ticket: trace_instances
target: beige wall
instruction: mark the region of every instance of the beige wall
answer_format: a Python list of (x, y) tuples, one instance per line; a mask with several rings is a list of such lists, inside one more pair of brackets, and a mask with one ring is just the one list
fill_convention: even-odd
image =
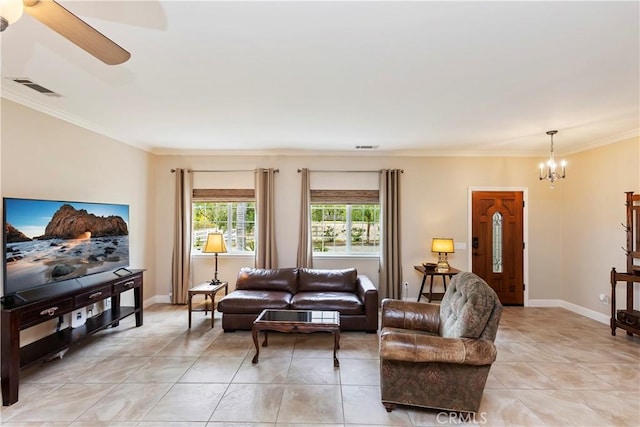
[[(402, 168), (403, 274), (409, 285), (409, 297), (417, 297), (420, 277), (411, 266), (436, 259), (428, 248), (431, 238), (438, 235), (450, 235), (458, 242), (470, 242), (468, 203), (469, 188), (525, 188), (528, 196), (526, 213), (528, 224), (527, 252), (529, 260), (529, 299), (561, 299), (605, 314), (609, 308), (598, 301), (598, 294), (607, 292), (610, 266), (624, 266), (624, 253), (618, 248), (624, 244), (624, 234), (620, 224), (624, 219), (624, 190), (639, 190), (640, 139), (636, 138), (573, 155), (569, 158), (568, 177), (553, 190), (537, 179), (538, 158), (344, 156), (156, 156), (3, 99), (2, 104), (2, 144), (0, 181), (3, 196), (80, 200), (129, 204), (131, 220), (131, 265), (149, 269), (145, 275), (145, 299), (168, 296), (170, 289), (173, 218), (173, 168), (252, 170), (257, 167), (273, 167), (281, 170), (276, 179), (277, 201), (277, 237), (280, 266), (294, 266), (296, 260), (300, 178), (297, 168), (344, 170), (376, 170), (382, 168)], [(330, 258), (315, 262), (320, 269), (353, 265), (377, 283), (377, 259), (349, 260)], [(240, 266), (253, 265), (253, 258), (220, 256), (220, 277), (233, 282)], [(233, 174), (209, 174), (206, 179), (219, 186), (252, 185), (252, 172)], [(213, 273), (213, 258), (204, 255), (194, 258), (194, 282), (209, 280)], [(449, 258), (452, 265), (464, 270), (470, 268), (468, 250), (459, 250)], [(370, 179), (347, 174), (342, 179), (348, 183), (356, 180), (370, 186)], [(312, 174), (312, 183), (323, 180), (316, 174)]]
[[(297, 168), (307, 167), (313, 170), (377, 170), (383, 168), (401, 168), (405, 171), (402, 177), (403, 277), (409, 284), (409, 297), (416, 298), (421, 278), (412, 267), (424, 261), (434, 261), (435, 257), (430, 251), (431, 237), (443, 235), (451, 236), (458, 242), (469, 243), (468, 218), (468, 191), (470, 187), (528, 187), (529, 205), (528, 210), (531, 232), (529, 237), (530, 267), (530, 298), (560, 298), (561, 292), (557, 285), (561, 278), (561, 222), (551, 212), (560, 211), (562, 188), (552, 191), (537, 179), (537, 166), (539, 159), (513, 158), (392, 157), (372, 156), (159, 156), (156, 169), (157, 215), (156, 231), (158, 242), (156, 248), (158, 288), (158, 295), (167, 295), (170, 289), (171, 259), (171, 235), (163, 232), (171, 229), (173, 218), (173, 175), (170, 170), (177, 167), (213, 170), (253, 169), (257, 167), (272, 167), (281, 170), (276, 179), (277, 205), (277, 241), (280, 266), (295, 266), (297, 245), (300, 180)], [(315, 267), (326, 268), (355, 264), (359, 271), (370, 276), (378, 284), (377, 259), (356, 261), (332, 258), (315, 262)], [(253, 259), (221, 256), (219, 260), (219, 277), (233, 282), (240, 266), (253, 266)], [(246, 172), (244, 177), (236, 173), (222, 173), (210, 174), (213, 186), (230, 187), (252, 184), (252, 172)], [(203, 254), (194, 260), (193, 277), (195, 282), (210, 279), (213, 272), (213, 259)], [(468, 250), (460, 250), (450, 256), (450, 263), (461, 270), (470, 269)], [(362, 178), (352, 174), (342, 174), (341, 181), (348, 183)], [(321, 180), (326, 180), (323, 174), (312, 174), (312, 188)], [(547, 250), (551, 240), (552, 251)]]
[[(610, 314), (610, 306), (600, 303), (599, 294), (610, 295), (609, 273), (612, 267), (616, 267), (619, 271), (624, 271), (626, 266), (626, 256), (621, 248), (626, 246), (626, 234), (621, 224), (626, 222), (625, 199), (625, 191), (640, 192), (639, 179), (640, 170), (639, 166), (640, 138), (635, 138), (576, 154), (569, 158), (568, 175), (565, 182), (562, 209), (556, 213), (557, 219), (563, 223), (563, 248), (562, 261), (563, 267), (560, 298), (571, 303), (608, 315)], [(618, 301), (624, 301), (623, 284), (619, 285)]]
[(153, 155), (2, 98), (2, 125), (1, 129), (2, 149), (1, 178), (2, 197), (16, 197), (128, 204), (130, 208), (130, 263), (133, 268), (146, 268), (144, 298), (156, 295), (155, 283), (154, 230), (155, 218), (153, 207), (156, 186), (152, 184), (155, 166)]

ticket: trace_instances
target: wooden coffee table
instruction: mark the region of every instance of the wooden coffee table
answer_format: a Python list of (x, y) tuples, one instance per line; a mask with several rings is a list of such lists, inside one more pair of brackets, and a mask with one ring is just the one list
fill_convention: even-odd
[(289, 333), (298, 332), (302, 333), (321, 332), (331, 332), (334, 336), (334, 346), (333, 355), (335, 367), (339, 367), (339, 363), (336, 352), (339, 348), (340, 332), (340, 319), (339, 312), (335, 311), (290, 310), (279, 310), (265, 309), (254, 322), (252, 328), (252, 335), (256, 351), (252, 363), (258, 363), (259, 354), (258, 335), (260, 331), (264, 331), (264, 341), (262, 347), (268, 347), (268, 336), (267, 331), (275, 331)]

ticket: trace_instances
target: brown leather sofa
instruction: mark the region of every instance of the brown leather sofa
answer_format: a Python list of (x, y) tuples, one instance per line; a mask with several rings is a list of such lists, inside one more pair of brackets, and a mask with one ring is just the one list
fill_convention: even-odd
[(340, 312), (340, 329), (344, 331), (357, 330), (375, 333), (378, 327), (378, 292), (369, 278), (358, 274), (355, 268), (336, 270), (303, 269), (292, 268), (270, 269), (242, 268), (238, 275), (235, 289), (219, 301), (217, 309), (223, 314), (222, 325), (225, 332), (237, 330), (250, 330), (256, 318), (264, 309), (305, 310), (328, 310)]

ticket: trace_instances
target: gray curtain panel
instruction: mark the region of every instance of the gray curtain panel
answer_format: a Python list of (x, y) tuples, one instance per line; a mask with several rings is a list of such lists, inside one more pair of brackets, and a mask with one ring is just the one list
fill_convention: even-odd
[(190, 272), (191, 240), (192, 186), (192, 175), (187, 169), (175, 169), (175, 208), (174, 231), (172, 266), (172, 295), (171, 300), (172, 304), (187, 304), (188, 291), (191, 286)]
[(386, 298), (401, 299), (402, 295), (401, 237), (400, 210), (401, 206), (400, 199), (400, 185), (402, 170), (396, 169), (390, 170), (381, 170), (380, 179), (380, 189), (381, 223), (382, 224), (379, 287), (380, 298)]
[(277, 268), (277, 252), (275, 236), (275, 203), (274, 199), (275, 177), (275, 170), (271, 168), (267, 169), (257, 168), (255, 172), (256, 223), (256, 229), (255, 268)]
[(304, 168), (300, 170), (301, 178), (301, 199), (298, 248), (297, 255), (297, 268), (313, 268), (313, 253), (311, 229), (311, 193), (310, 172), (308, 168)]

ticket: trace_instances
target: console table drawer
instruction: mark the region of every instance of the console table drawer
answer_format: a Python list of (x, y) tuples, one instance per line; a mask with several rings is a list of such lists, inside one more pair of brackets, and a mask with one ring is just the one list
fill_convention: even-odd
[(112, 295), (112, 286), (106, 286), (75, 296), (75, 306), (78, 307), (85, 306), (101, 300)]
[(23, 329), (43, 322), (48, 320), (57, 318), (57, 316), (70, 312), (73, 308), (73, 302), (72, 298), (66, 298), (54, 302), (50, 302), (39, 304), (28, 310), (21, 313), (20, 327)]
[(142, 282), (142, 275), (138, 275), (138, 276), (125, 279), (114, 283), (114, 292), (119, 293), (141, 286)]

